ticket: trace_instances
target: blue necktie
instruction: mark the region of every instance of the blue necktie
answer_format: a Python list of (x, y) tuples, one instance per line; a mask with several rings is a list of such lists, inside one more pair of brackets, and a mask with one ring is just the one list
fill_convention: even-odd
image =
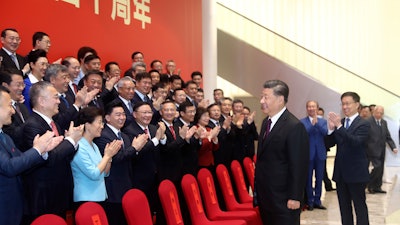
[(67, 100), (64, 96), (65, 95), (60, 95), (60, 99), (63, 101), (66, 106), (67, 110), (68, 109), (70, 105), (69, 104)]
[(124, 150), (124, 142), (123, 141), (121, 132), (119, 130), (118, 135), (118, 139), (122, 141), (122, 147)]
[(348, 129), (350, 125), (350, 118), (346, 118), (345, 128)]
[(149, 98), (147, 95), (144, 95), (144, 102), (150, 103), (150, 99)]

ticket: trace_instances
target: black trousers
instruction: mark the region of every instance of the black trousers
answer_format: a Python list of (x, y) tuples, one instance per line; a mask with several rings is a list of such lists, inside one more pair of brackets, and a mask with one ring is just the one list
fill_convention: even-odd
[(368, 189), (377, 190), (381, 189), (382, 183), (382, 179), (384, 171), (384, 162), (385, 158), (384, 155), (380, 157), (370, 157), (369, 159), (373, 166), (373, 168), (370, 174), (370, 181), (368, 185)]
[(342, 225), (354, 225), (353, 210), (353, 204), (356, 216), (357, 225), (369, 225), (369, 221), (368, 210), (366, 203), (366, 198), (365, 191), (366, 183), (346, 183), (342, 181), (337, 181), (336, 184), (337, 189), (337, 193), (341, 215)]

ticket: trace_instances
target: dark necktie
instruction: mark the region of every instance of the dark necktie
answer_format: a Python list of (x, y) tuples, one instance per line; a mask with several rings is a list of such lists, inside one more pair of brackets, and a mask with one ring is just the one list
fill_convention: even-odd
[(99, 104), (97, 100), (97, 98), (94, 98), (92, 101), (97, 108), (99, 108)]
[(216, 121), (215, 125), (217, 126), (221, 126), (220, 125), (219, 121)]
[(145, 134), (148, 135), (149, 138), (151, 138), (147, 128), (145, 128), (144, 131)]
[(62, 95), (61, 93), (60, 98), (64, 103), (64, 105), (65, 103), (67, 110), (70, 106), (67, 100), (63, 94)]
[(381, 126), (381, 124), (380, 120), (377, 120), (377, 125), (380, 126)]
[(271, 119), (268, 119), (266, 126), (265, 132), (263, 138), (264, 141), (267, 137), (269, 135), (272, 122)]
[(52, 129), (52, 130), (54, 133), (54, 134), (56, 137), (59, 136), (58, 130), (56, 125), (54, 121), (51, 121), (50, 125)]
[(124, 150), (124, 144), (122, 136), (122, 134), (119, 130), (118, 135), (118, 139), (122, 141), (122, 147)]
[(345, 128), (348, 129), (350, 125), (350, 118), (346, 118)]
[(17, 114), (21, 119), (23, 123), (25, 122), (24, 118), (21, 112), (20, 107), (15, 101), (13, 105), (15, 110)]
[(144, 102), (150, 103), (150, 99), (149, 98), (147, 95), (144, 95)]
[(128, 109), (131, 114), (133, 111), (132, 103), (129, 101), (128, 102)]
[(172, 125), (170, 125), (169, 128), (174, 140), (176, 140), (176, 135), (174, 129)]

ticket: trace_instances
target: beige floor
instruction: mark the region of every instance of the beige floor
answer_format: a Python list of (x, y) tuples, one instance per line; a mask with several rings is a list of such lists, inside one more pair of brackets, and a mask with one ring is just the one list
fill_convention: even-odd
[[(393, 182), (397, 184), (395, 185), (392, 183), (384, 183), (381, 188), (389, 192), (386, 194), (369, 194), (367, 191), (367, 204), (369, 213), (370, 225), (391, 225), (400, 224), (400, 219), (393, 219), (387, 220), (388, 212), (391, 214), (398, 209), (393, 209), (393, 207), (397, 208), (398, 205), (400, 209), (400, 198), (398, 198), (400, 190), (396, 190), (400, 187), (397, 183), (400, 183), (400, 178), (397, 182)], [(323, 225), (341, 225), (340, 214), (336, 191), (326, 192), (323, 189), (322, 198), (322, 204), (327, 207), (327, 210), (323, 210), (315, 209), (312, 211), (304, 211), (301, 215), (301, 224), (308, 225), (308, 224)], [(333, 164), (334, 158), (329, 156), (327, 163), (328, 173), (331, 178), (333, 168)], [(398, 200), (392, 199), (394, 197)], [(390, 221), (386, 223), (385, 221)]]

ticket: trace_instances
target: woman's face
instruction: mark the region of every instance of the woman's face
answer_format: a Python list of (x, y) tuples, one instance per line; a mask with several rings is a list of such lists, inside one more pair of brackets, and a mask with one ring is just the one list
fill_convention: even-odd
[(202, 114), (199, 120), (198, 124), (204, 127), (208, 125), (210, 119), (209, 114), (210, 113), (206, 112)]
[(85, 126), (85, 133), (89, 134), (92, 138), (100, 137), (101, 136), (101, 132), (103, 128), (104, 124), (103, 121), (102, 116), (97, 116), (92, 123), (86, 123)]

